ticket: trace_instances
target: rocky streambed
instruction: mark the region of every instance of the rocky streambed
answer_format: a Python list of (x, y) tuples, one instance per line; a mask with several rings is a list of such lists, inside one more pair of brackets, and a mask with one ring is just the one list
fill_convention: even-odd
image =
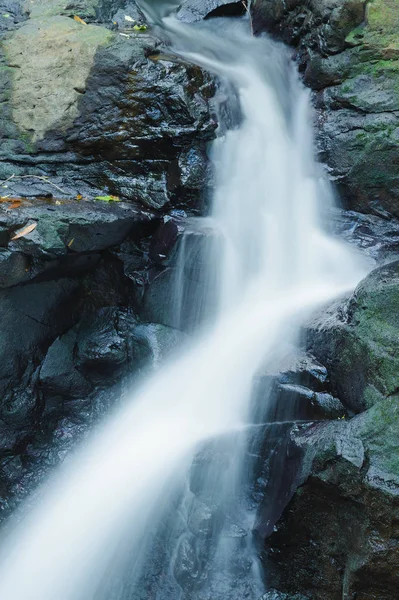
[[(205, 213), (213, 182), (207, 153), (217, 125), (213, 103), (216, 82), (201, 69), (166, 55), (164, 46), (150, 31), (136, 3), (113, 0), (20, 0), (0, 1), (1, 60), (0, 145), (0, 353), (0, 503), (4, 517), (120, 397), (132, 378), (157, 363), (190, 334), (190, 311), (176, 324), (168, 305), (181, 239), (192, 249), (184, 274), (188, 286), (201, 280), (202, 241), (210, 232), (196, 230), (190, 217)], [(336, 232), (360, 246), (374, 261), (376, 269), (350, 297), (335, 304), (304, 327), (302, 354), (273, 374), (260, 374), (255, 386), (259, 404), (273, 386), (274, 401), (294, 406), (301, 424), (284, 426), (283, 442), (265, 433), (263, 449), (256, 461), (251, 492), (259, 507), (255, 533), (271, 590), (266, 599), (394, 600), (399, 584), (399, 226), (399, 5), (397, 0), (289, 0), (258, 0), (252, 3), (253, 30), (258, 34), (267, 31), (290, 45), (306, 84), (312, 88), (317, 114), (316, 130), (320, 155), (345, 204), (329, 216)], [(240, 2), (185, 2), (181, 17), (192, 21), (225, 11), (242, 12)], [(272, 446), (285, 458), (282, 466), (266, 459)], [(272, 469), (284, 472), (277, 490), (270, 487)], [(190, 577), (190, 568), (183, 564), (184, 578)]]

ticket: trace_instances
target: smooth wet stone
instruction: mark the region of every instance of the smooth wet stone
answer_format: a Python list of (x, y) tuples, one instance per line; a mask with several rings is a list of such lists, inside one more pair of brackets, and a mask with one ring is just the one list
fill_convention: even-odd
[(37, 366), (44, 358), (48, 345), (52, 343), (56, 337), (71, 326), (79, 313), (78, 298), (78, 285), (70, 279), (58, 279), (60, 280), (13, 287), (0, 292), (1, 353), (0, 380), (0, 387), (2, 398), (0, 405), (0, 417), (10, 428), (11, 432), (20, 432), (23, 439), (23, 432), (30, 432), (37, 428), (37, 420), (40, 415), (41, 401), (36, 391), (38, 376)]

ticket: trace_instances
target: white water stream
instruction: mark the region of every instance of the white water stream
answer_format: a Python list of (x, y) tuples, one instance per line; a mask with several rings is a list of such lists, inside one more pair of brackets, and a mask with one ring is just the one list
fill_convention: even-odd
[(238, 94), (243, 120), (214, 144), (214, 161), (217, 179), (212, 212), (212, 226), (219, 234), (217, 244), (210, 244), (210, 258), (220, 274), (215, 323), (195, 335), (192, 343), (133, 394), (48, 482), (39, 495), (37, 505), (18, 523), (14, 523), (2, 550), (0, 565), (0, 600), (98, 600), (106, 574), (126, 547), (126, 531), (130, 555), (137, 556), (138, 571), (147, 538), (169, 501), (175, 478), (181, 479), (200, 443), (239, 428), (250, 420), (249, 405), (253, 376), (260, 364), (273, 357), (282, 337), (295, 336), (303, 318), (320, 305), (355, 286), (365, 273), (356, 255), (347, 246), (323, 232), (319, 207), (331, 201), (330, 189), (320, 177), (314, 161), (308, 94), (297, 80), (283, 49), (266, 40), (255, 40), (240, 27), (222, 34), (212, 27), (189, 28), (169, 19), (166, 24), (178, 52), (231, 82)]

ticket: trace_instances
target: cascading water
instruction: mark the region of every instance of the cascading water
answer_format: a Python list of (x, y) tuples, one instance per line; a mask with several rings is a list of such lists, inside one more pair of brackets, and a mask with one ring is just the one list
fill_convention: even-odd
[[(225, 28), (208, 22), (191, 28), (169, 18), (164, 24), (176, 53), (229, 81), (240, 101), (241, 121), (217, 140), (213, 149), (216, 184), (209, 239), (204, 265), (209, 264), (213, 286), (218, 273), (218, 284), (212, 295), (211, 318), (199, 329), (185, 347), (136, 391), (37, 494), (34, 508), (27, 509), (20, 523), (13, 521), (3, 546), (0, 565), (0, 598), (6, 600), (71, 600), (212, 599), (237, 597), (231, 583), (236, 565), (232, 529), (238, 525), (230, 520), (235, 505), (241, 531), (250, 532), (254, 516), (236, 500), (245, 467), (246, 427), (251, 421), (251, 393), (253, 377), (260, 365), (284, 353), (284, 343), (295, 341), (302, 318), (310, 311), (355, 286), (365, 272), (350, 248), (323, 232), (319, 206), (330, 201), (329, 188), (319, 176), (313, 158), (308, 95), (299, 83), (283, 49), (270, 41), (253, 39), (242, 24)], [(198, 502), (216, 516), (206, 534), (207, 548), (196, 553), (192, 533)], [(239, 597), (255, 600), (263, 591), (249, 543), (245, 546), (247, 585)], [(223, 447), (230, 456), (227, 463), (212, 460), (209, 469), (191, 467), (191, 485), (187, 479), (194, 456), (206, 441), (218, 455)], [(178, 557), (198, 561), (196, 584), (191, 583), (185, 596), (183, 575), (179, 572)], [(144, 575), (160, 537), (167, 535), (166, 551), (149, 584)], [(207, 575), (210, 583), (205, 591), (204, 584)]]

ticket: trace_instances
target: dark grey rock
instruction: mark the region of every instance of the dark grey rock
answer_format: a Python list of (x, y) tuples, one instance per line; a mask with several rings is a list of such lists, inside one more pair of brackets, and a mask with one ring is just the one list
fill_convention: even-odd
[(388, 219), (369, 214), (364, 214), (351, 211), (345, 211), (340, 209), (336, 209), (330, 214), (333, 232), (337, 235), (360, 248), (363, 254), (368, 255), (375, 261), (375, 266), (395, 261), (399, 259), (399, 221), (393, 218)]
[(0, 247), (0, 288), (9, 287), (23, 282), (29, 279), (30, 261), (28, 257), (21, 252), (14, 252)]
[(51, 345), (41, 366), (39, 379), (41, 387), (47, 394), (58, 395), (64, 399), (85, 397), (93, 389), (89, 381), (78, 371), (75, 365), (74, 356), (77, 339), (77, 331), (73, 329), (59, 338)]
[(345, 409), (340, 401), (327, 392), (316, 392), (303, 386), (295, 384), (280, 384), (277, 388), (274, 408), (268, 412), (266, 419), (268, 421), (279, 420), (283, 421), (329, 419), (339, 418), (343, 417), (346, 413)]
[(96, 382), (107, 382), (111, 377), (120, 376), (122, 371), (129, 359), (128, 339), (135, 322), (134, 316), (114, 307), (101, 309), (95, 313), (86, 317), (80, 324), (77, 331), (76, 348), (76, 366), (87, 378)]

